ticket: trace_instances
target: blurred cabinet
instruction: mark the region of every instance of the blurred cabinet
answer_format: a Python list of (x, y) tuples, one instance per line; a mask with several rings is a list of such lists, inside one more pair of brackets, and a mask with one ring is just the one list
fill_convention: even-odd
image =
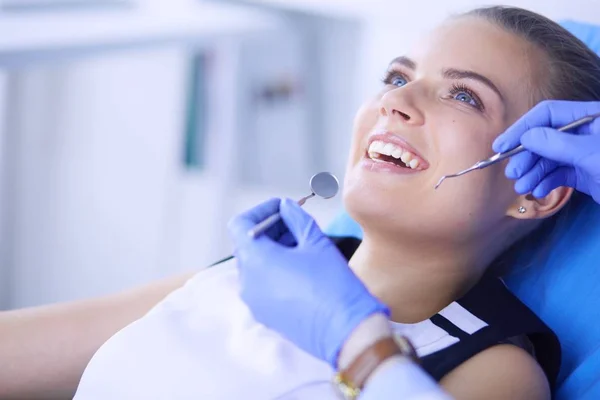
[[(0, 12), (0, 149), (0, 309), (29, 306), (110, 293), (180, 271), (179, 243), (182, 239), (181, 221), (197, 218), (206, 228), (201, 236), (187, 238), (204, 257), (214, 257), (213, 227), (221, 222), (222, 181), (205, 173), (189, 178), (181, 160), (189, 67), (194, 53), (211, 49), (218, 60), (226, 59), (231, 52), (227, 44), (245, 35), (257, 35), (279, 29), (278, 19), (274, 14), (227, 5), (204, 4), (174, 0), (168, 4), (145, 0), (135, 9), (110, 11), (85, 8), (70, 12)], [(204, 193), (201, 201), (193, 205), (201, 211), (189, 216), (182, 209), (190, 182)]]
[[(187, 270), (197, 269), (231, 252), (225, 223), (235, 213), (271, 196), (299, 197), (306, 194), (309, 176), (326, 168), (342, 176), (331, 161), (332, 147), (345, 159), (344, 143), (349, 137), (353, 104), (348, 90), (356, 25), (301, 15), (274, 14), (245, 8), (208, 6), (205, 14), (186, 15), (182, 0), (179, 7), (167, 8), (166, 3), (154, 2), (152, 10), (135, 10), (129, 24), (123, 13), (94, 15), (91, 11), (83, 20), (68, 17), (61, 28), (46, 35), (28, 34), (23, 30), (43, 17), (48, 29), (61, 21), (47, 14), (17, 20), (0, 15), (0, 66), (6, 69), (4, 84), (0, 80), (0, 108), (4, 100), (5, 116), (0, 111), (0, 174), (7, 178), (0, 181), (0, 309), (29, 306), (105, 294)], [(324, 220), (340, 206), (332, 201), (323, 206), (317, 200), (307, 208)], [(98, 19), (89, 30), (73, 35), (87, 20)], [(11, 26), (16, 34), (10, 39), (1, 35)], [(109, 21), (114, 22), (102, 31), (96, 28)], [(347, 65), (340, 72), (335, 63)], [(203, 20), (204, 27), (191, 24)]]
[(311, 63), (316, 62), (307, 57), (311, 42), (297, 32), (283, 32), (275, 37), (265, 37), (244, 43), (241, 49), (239, 74), (240, 78), (240, 109), (237, 146), (235, 161), (240, 181), (245, 184), (295, 190), (307, 188), (307, 181), (310, 176), (324, 168), (322, 153), (324, 135), (318, 135), (321, 110), (311, 108), (310, 102), (316, 100), (311, 95), (310, 86), (319, 78), (319, 71), (312, 69)]

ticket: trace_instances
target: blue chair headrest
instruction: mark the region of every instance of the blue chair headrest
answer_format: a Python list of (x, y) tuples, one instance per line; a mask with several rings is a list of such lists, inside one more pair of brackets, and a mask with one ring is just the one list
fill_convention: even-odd
[[(556, 395), (556, 399), (600, 399), (600, 294), (600, 206), (587, 196), (579, 196), (576, 203), (570, 207), (565, 223), (558, 227), (552, 243), (540, 243), (534, 248), (521, 251), (513, 270), (505, 279), (510, 289), (554, 330), (560, 339), (563, 353), (561, 368)], [(566, 20), (562, 25), (587, 44), (595, 53), (600, 53), (600, 27)], [(326, 230), (328, 234), (338, 236), (351, 236), (362, 238), (362, 229), (345, 213), (341, 213)], [(534, 255), (542, 251), (547, 252), (543, 263), (529, 265)]]

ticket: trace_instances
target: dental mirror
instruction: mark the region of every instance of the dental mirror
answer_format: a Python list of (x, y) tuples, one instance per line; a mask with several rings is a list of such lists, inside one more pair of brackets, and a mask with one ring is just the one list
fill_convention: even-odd
[(339, 187), (339, 183), (337, 178), (332, 174), (328, 172), (320, 172), (311, 177), (310, 182), (310, 187), (313, 195), (315, 195), (325, 199), (333, 198), (338, 193)]
[[(339, 190), (339, 182), (335, 175), (328, 172), (321, 172), (312, 176), (309, 182), (311, 190), (311, 194), (300, 199), (297, 203), (301, 206), (309, 199), (316, 196), (326, 199), (336, 196)], [(255, 238), (264, 232), (281, 218), (280, 214), (276, 213), (261, 222), (248, 232), (248, 235)], [(207, 268), (209, 268), (230, 260), (235, 257), (231, 255), (209, 265)]]
[[(339, 187), (339, 182), (335, 175), (328, 172), (321, 172), (312, 176), (309, 182), (311, 190), (311, 194), (298, 200), (298, 204), (301, 206), (309, 199), (315, 196), (318, 196), (322, 198), (327, 199), (334, 197), (338, 193)], [(258, 224), (248, 232), (248, 235), (254, 239), (263, 233), (270, 227), (280, 220), (281, 216), (277, 213), (272, 215)]]

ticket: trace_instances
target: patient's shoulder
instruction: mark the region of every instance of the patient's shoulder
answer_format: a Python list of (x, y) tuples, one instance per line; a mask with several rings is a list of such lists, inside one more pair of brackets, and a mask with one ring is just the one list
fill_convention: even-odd
[[(490, 277), (483, 279), (466, 294), (431, 319), (433, 323), (442, 327), (458, 340), (451, 346), (423, 358), (423, 365), (434, 378), (440, 380), (448, 373), (474, 357), (504, 343), (515, 344), (510, 349), (516, 348), (535, 357), (544, 371), (551, 385), (555, 382), (560, 364), (560, 345), (556, 336), (529, 308), (513, 295), (500, 279)], [(515, 338), (524, 339), (519, 342), (522, 346), (515, 342)]]
[(457, 367), (442, 379), (441, 383), (449, 393), (456, 398), (465, 399), (473, 398), (500, 399), (550, 399), (550, 389), (544, 372), (537, 362), (525, 351), (519, 347), (508, 344), (501, 344), (489, 348), (477, 354)]

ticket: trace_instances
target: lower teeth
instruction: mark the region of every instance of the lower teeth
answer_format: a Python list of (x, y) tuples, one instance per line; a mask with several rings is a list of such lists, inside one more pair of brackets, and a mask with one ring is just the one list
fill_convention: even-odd
[(412, 169), (410, 166), (404, 163), (400, 160), (398, 159), (397, 161), (399, 162), (395, 162), (390, 160), (383, 159), (378, 156), (369, 157), (374, 161), (381, 162), (390, 163), (399, 167), (404, 168)]

